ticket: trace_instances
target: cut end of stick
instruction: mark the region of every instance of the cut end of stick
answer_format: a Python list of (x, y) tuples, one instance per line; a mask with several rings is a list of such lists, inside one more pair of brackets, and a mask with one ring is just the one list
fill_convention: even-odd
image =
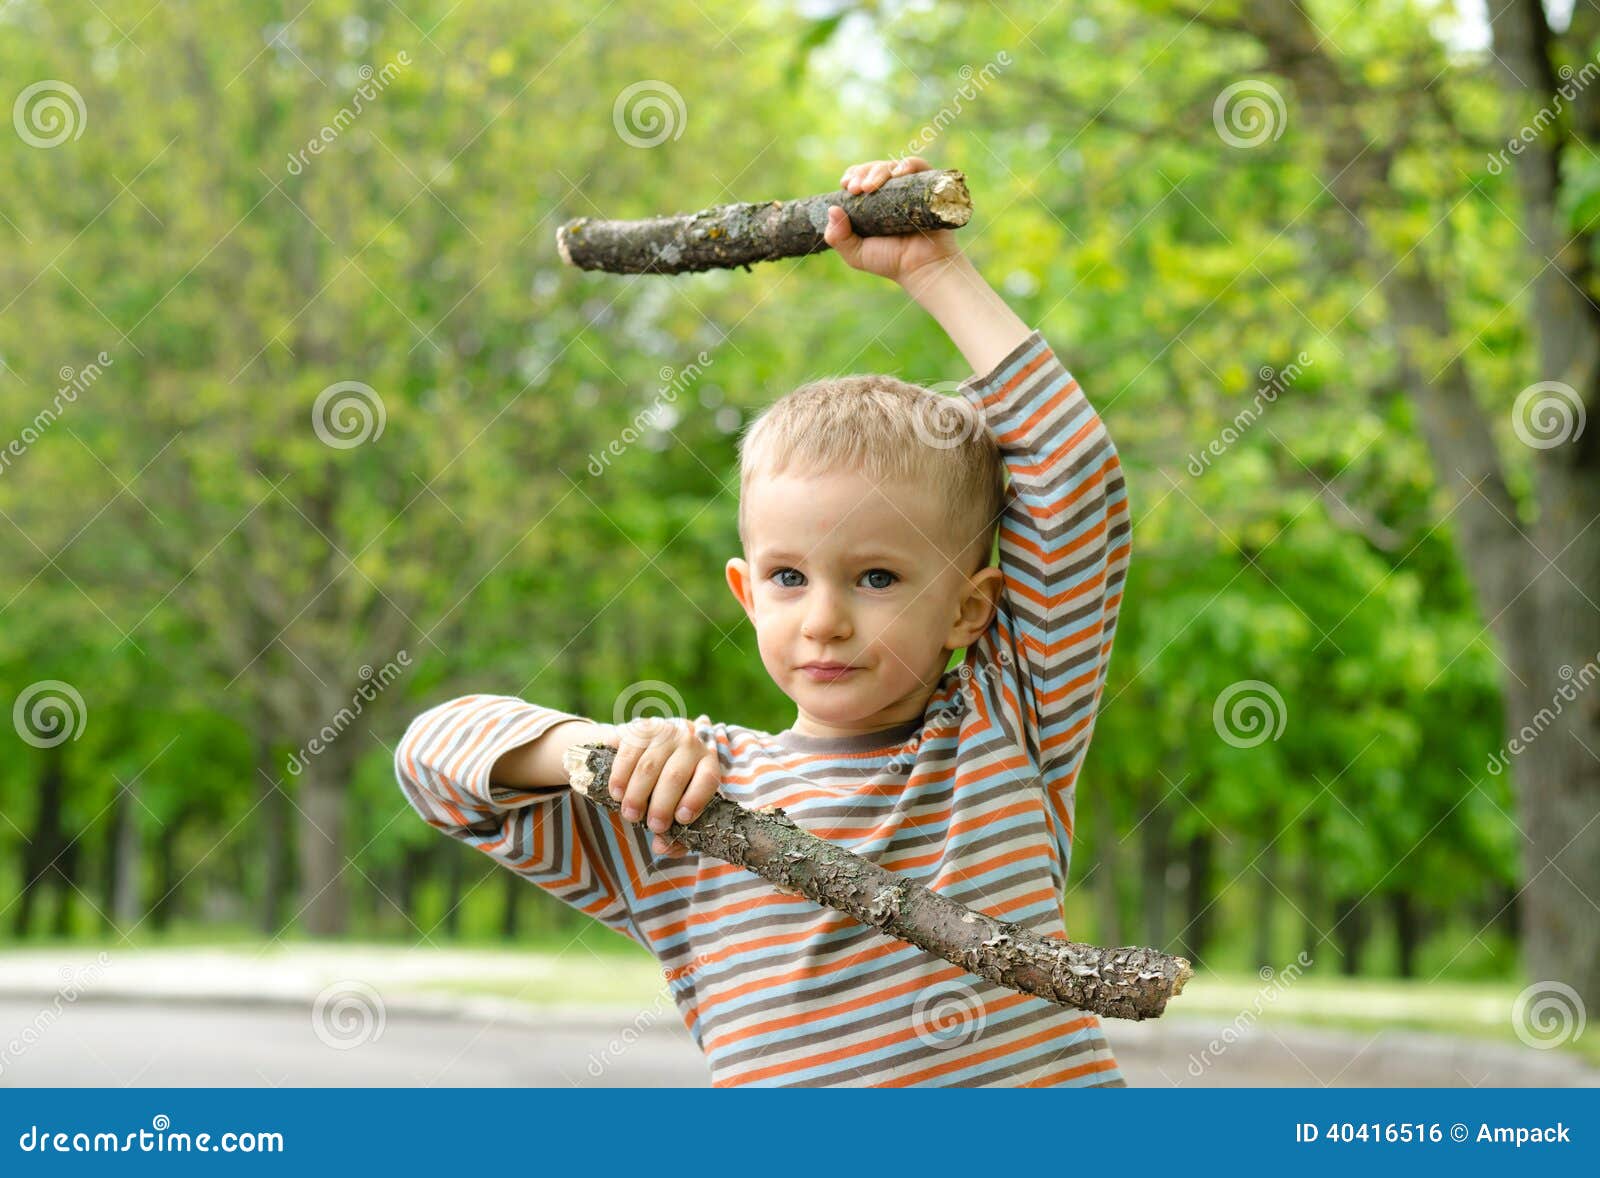
[(951, 170), (936, 180), (929, 196), (929, 208), (953, 228), (967, 225), (972, 215), (972, 203), (962, 175), (959, 171)]
[(582, 745), (572, 745), (565, 749), (563, 755), (563, 769), (568, 774), (570, 786), (587, 795), (591, 794), (595, 775), (588, 765), (589, 748)]

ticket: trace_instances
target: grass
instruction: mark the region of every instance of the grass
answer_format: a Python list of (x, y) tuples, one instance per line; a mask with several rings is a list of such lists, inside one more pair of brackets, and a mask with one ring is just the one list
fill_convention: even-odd
[[(1212, 1016), (1225, 1025), (1241, 1017), (1273, 1026), (1296, 1025), (1362, 1032), (1399, 1028), (1520, 1044), (1513, 1022), (1513, 1010), (1522, 986), (1511, 982), (1411, 982), (1389, 979), (1299, 977), (1264, 980), (1255, 975), (1199, 973), (1169, 1008), (1173, 1013)], [(1592, 1065), (1600, 1066), (1600, 1035), (1588, 1028), (1557, 1050), (1573, 1051)]]
[(415, 987), (419, 991), (468, 996), (489, 996), (522, 1002), (533, 1008), (580, 1006), (646, 1008), (659, 1002), (670, 1003), (661, 970), (652, 959), (624, 962), (601, 962), (584, 955), (564, 957), (546, 973), (526, 979), (443, 980), (422, 983)]

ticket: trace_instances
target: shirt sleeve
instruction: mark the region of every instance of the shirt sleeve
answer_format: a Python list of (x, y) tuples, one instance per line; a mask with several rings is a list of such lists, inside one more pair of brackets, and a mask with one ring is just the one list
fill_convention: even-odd
[(416, 812), (433, 827), (483, 853), (567, 903), (632, 938), (643, 941), (634, 920), (634, 901), (653, 858), (645, 824), (632, 824), (561, 787), (527, 791), (489, 783), (490, 768), (502, 754), (542, 735), (561, 722), (586, 718), (501, 695), (472, 695), (450, 700), (418, 715), (410, 724), (396, 749), (395, 772), (402, 793)]
[(976, 682), (982, 704), (1029, 757), (1051, 799), (1064, 841), (1069, 845), (1076, 778), (1088, 745), (1105, 680), (1131, 547), (1131, 526), (1119, 457), (1101, 418), (1036, 329), (988, 374), (964, 381), (959, 393), (978, 409), (998, 443), (1009, 477), (998, 539), (1004, 589), (993, 621), (967, 655), (967, 672)]

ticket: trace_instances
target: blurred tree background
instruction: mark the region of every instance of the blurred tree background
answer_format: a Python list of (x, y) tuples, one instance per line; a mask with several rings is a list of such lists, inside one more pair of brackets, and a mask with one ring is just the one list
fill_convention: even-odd
[(1221, 969), (1280, 964), (1305, 950), (1323, 971), (1413, 977), (1560, 977), (1600, 1004), (1600, 690), (1584, 691), (1600, 645), (1597, 444), (1593, 226), (1600, 215), (1600, 87), (1586, 89), (1600, 42), (1600, 12), (1512, 0), (1490, 25), (1480, 5), (1400, 0), (987, 3), (532, 5), (504, 0), (158, 4), (17, 0), (0, 6), (0, 73), (13, 123), (0, 136), (0, 666), (13, 719), (0, 769), (0, 937), (347, 936), (429, 942), (567, 937), (586, 920), (416, 820), (393, 784), (392, 750), (411, 715), (456, 693), (503, 692), (604, 719), (640, 683), (716, 718), (776, 731), (793, 720), (721, 575), (737, 547), (735, 437), (750, 414), (798, 382), (832, 372), (882, 370), (927, 383), (967, 376), (950, 341), (902, 295), (823, 256), (677, 279), (582, 274), (559, 263), (553, 231), (575, 215), (635, 216), (827, 191), (847, 163), (912, 152), (967, 173), (978, 211), (961, 242), (1024, 318), (1041, 328), (1106, 417), (1127, 467), (1135, 544), (1121, 627), (1081, 793), (1066, 922), (1077, 939), (1163, 946)]

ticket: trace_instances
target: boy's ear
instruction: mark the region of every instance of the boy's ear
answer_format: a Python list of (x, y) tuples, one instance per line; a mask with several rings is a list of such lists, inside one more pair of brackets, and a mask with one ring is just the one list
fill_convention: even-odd
[(725, 573), (728, 585), (747, 615), (753, 620), (753, 589), (749, 567), (746, 561), (741, 558), (730, 558), (725, 567)]
[(957, 620), (946, 643), (946, 649), (954, 650), (969, 646), (981, 636), (994, 616), (1004, 585), (1004, 574), (1001, 568), (991, 565), (979, 570), (970, 577), (960, 602)]

